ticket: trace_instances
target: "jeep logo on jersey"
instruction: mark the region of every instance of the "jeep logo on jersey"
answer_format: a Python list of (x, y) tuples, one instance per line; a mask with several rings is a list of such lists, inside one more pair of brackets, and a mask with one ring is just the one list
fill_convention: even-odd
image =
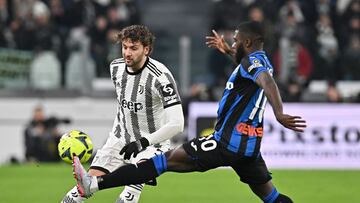
[(128, 101), (124, 99), (121, 102), (121, 104), (122, 108), (126, 108), (130, 110), (130, 111), (134, 111), (135, 113), (143, 109), (143, 104), (142, 104), (138, 102), (136, 102)]

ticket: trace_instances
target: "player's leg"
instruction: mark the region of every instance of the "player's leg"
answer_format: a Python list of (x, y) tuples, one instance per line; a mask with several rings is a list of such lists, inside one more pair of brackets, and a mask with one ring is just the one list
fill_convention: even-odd
[[(86, 198), (81, 196), (78, 191), (77, 186), (75, 186), (66, 194), (61, 202), (62, 203), (82, 203)], [(100, 170), (94, 169), (90, 169), (88, 173), (89, 175), (94, 176), (101, 176), (106, 174), (106, 173)]]
[[(116, 202), (119, 203), (137, 203), (139, 200), (143, 189), (145, 184), (136, 184), (134, 185), (129, 185), (125, 186), (123, 190), (120, 194)], [(136, 157), (131, 159), (131, 163), (138, 164), (141, 160), (145, 160), (150, 158), (156, 155), (160, 155), (163, 151), (167, 151), (170, 149), (166, 146), (161, 147), (163, 148), (156, 148), (152, 146), (149, 146), (146, 150), (139, 153)]]
[(204, 171), (223, 165), (220, 151), (217, 147), (217, 142), (210, 135), (209, 137), (196, 139), (192, 140), (177, 148), (164, 153), (164, 154), (157, 155), (148, 160), (143, 161), (136, 165), (131, 164), (123, 166), (111, 173), (100, 177), (91, 177), (86, 173), (78, 159), (74, 159), (74, 171), (75, 177), (78, 183), (79, 191), (82, 196), (89, 196), (96, 191), (114, 187), (132, 184), (138, 184), (145, 183), (156, 178), (166, 171), (181, 172)]
[(142, 189), (143, 191), (144, 184), (135, 184), (131, 185), (125, 186), (123, 190), (120, 194), (117, 200), (116, 199), (116, 203), (137, 203), (139, 200), (141, 195)]
[[(99, 176), (107, 174), (119, 167), (125, 164), (123, 159), (119, 154), (122, 144), (119, 139), (110, 133), (110, 134), (105, 144), (102, 148), (98, 150), (91, 164), (88, 174), (92, 176)], [(76, 186), (70, 190), (63, 199), (62, 203), (78, 203), (83, 202), (86, 198), (80, 196)]]
[(120, 186), (128, 185), (133, 184), (140, 184), (145, 183), (154, 179), (159, 176), (163, 173), (167, 171), (186, 172), (194, 171), (197, 169), (197, 165), (194, 162), (184, 150), (182, 146), (177, 148), (157, 155), (147, 160), (140, 161), (138, 164), (130, 164), (119, 168), (111, 173), (97, 178), (99, 190)]
[(193, 161), (186, 153), (182, 147), (180, 147), (169, 151), (164, 154), (157, 155), (150, 159), (142, 161), (136, 165), (132, 164), (125, 165), (117, 169), (113, 172), (109, 174), (102, 176), (97, 177), (89, 175), (83, 167), (77, 157), (75, 157), (73, 165), (74, 169), (74, 175), (78, 183), (78, 189), (81, 195), (81, 196), (88, 197), (97, 191), (109, 188), (134, 184), (140, 184), (145, 183), (154, 179), (163, 173), (167, 171), (180, 171), (182, 172), (193, 171), (197, 168)]
[(252, 191), (261, 199), (266, 203), (292, 203), (291, 199), (284, 195), (279, 193), (273, 185), (271, 181), (272, 178), (262, 157), (261, 154), (256, 158), (244, 158), (240, 161), (236, 161), (231, 165), (232, 167), (240, 177), (241, 181), (248, 184)]
[(293, 201), (287, 196), (278, 192), (274, 185), (273, 185), (271, 180), (264, 184), (251, 184), (249, 185), (252, 191), (260, 198), (266, 203), (293, 203)]

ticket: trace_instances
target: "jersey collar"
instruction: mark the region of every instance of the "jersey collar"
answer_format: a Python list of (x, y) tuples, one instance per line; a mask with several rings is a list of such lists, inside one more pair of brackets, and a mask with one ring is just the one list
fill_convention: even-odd
[(249, 56), (252, 56), (258, 54), (265, 54), (265, 51), (261, 50), (257, 51), (256, 51), (249, 54)]
[(127, 65), (125, 66), (126, 72), (130, 75), (136, 75), (142, 72), (142, 71), (147, 65), (149, 61), (149, 57), (148, 56), (143, 66), (138, 70), (134, 72), (130, 72), (128, 69)]

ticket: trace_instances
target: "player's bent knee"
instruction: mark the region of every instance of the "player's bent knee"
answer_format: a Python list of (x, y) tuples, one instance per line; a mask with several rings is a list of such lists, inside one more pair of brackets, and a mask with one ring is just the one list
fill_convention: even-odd
[(164, 154), (160, 154), (158, 155), (157, 155), (151, 158), (152, 162), (153, 161), (157, 174), (160, 175), (165, 172), (166, 172), (167, 168), (167, 159), (165, 155)]
[(136, 164), (139, 164), (144, 162), (150, 159), (140, 159), (139, 162), (138, 160)]

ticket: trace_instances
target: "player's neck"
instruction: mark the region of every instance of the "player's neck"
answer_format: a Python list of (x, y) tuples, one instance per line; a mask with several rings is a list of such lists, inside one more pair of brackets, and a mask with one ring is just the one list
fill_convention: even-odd
[(259, 51), (263, 51), (263, 43), (255, 43), (253, 46), (249, 47), (247, 51), (249, 53), (247, 53), (248, 55), (255, 52)]
[(144, 57), (143, 57), (141, 61), (137, 64), (133, 66), (132, 67), (128, 66), (128, 70), (131, 72), (137, 72), (142, 69), (147, 60), (148, 57), (146, 56)]

